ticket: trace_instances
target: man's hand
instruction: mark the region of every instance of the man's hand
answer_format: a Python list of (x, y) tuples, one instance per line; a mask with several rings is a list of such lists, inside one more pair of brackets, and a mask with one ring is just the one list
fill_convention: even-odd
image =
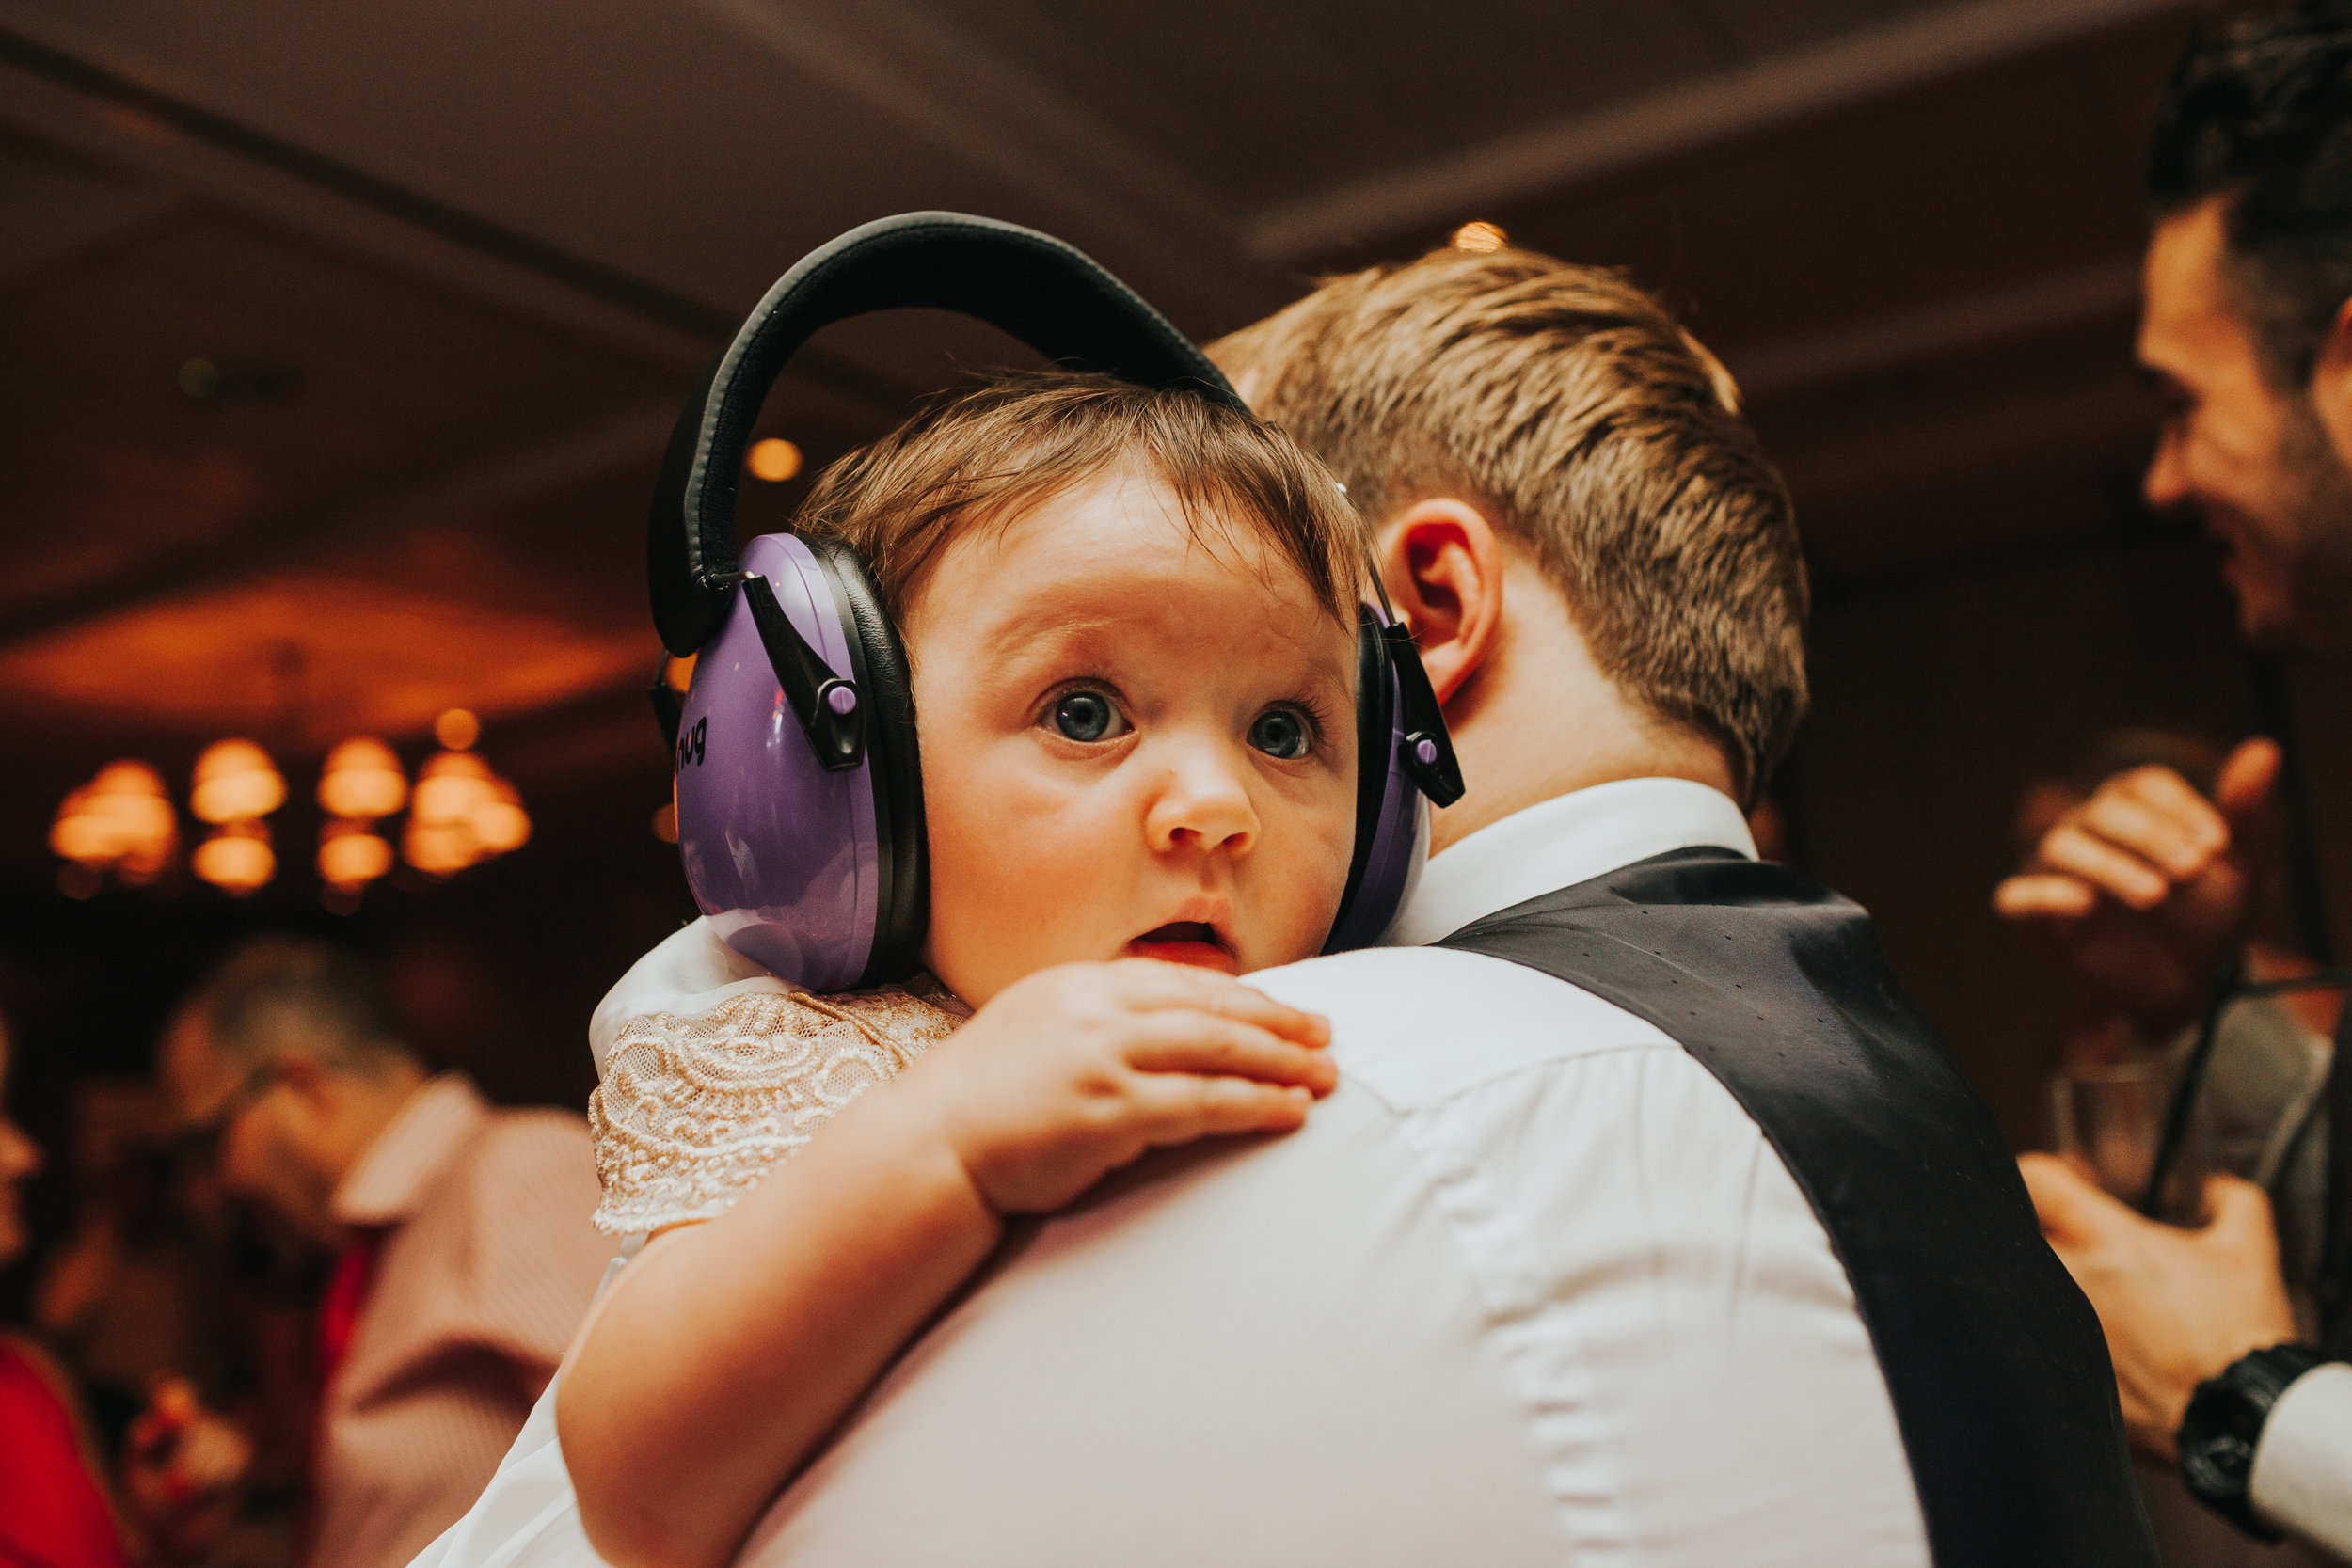
[(1302, 1123), (1311, 1100), (1334, 1087), (1338, 1074), (1327, 1053), (1327, 1021), (1286, 1006), (1224, 974), (1150, 959), (1046, 969), (1009, 988), (899, 1080), (903, 1091), (929, 1096), (946, 1138), (983, 1200), (998, 1214), (1049, 1211), (1068, 1202), (1107, 1172), (1150, 1149), (1219, 1134), (1290, 1131)]
[(2055, 1157), (2028, 1153), (2019, 1163), (2048, 1242), (2094, 1307), (2107, 1340), (2127, 1430), (2133, 1443), (2168, 1463), (2176, 1459), (2175, 1437), (2193, 1389), (2249, 1352), (2295, 1339), (2297, 1332), (2280, 1270), (2269, 1202), (2261, 1187), (2226, 1174), (2208, 1177), (2204, 1196), (2210, 1221), (2200, 1229), (2178, 1228), (2143, 1218)]
[(2060, 966), (2094, 994), (2123, 1008), (2159, 1038), (2189, 1021), (2203, 1001), (2202, 990), (2223, 956), (2243, 941), (2251, 916), (2251, 895), (2266, 850), (2258, 830), (2281, 765), (2278, 745), (2257, 737), (2242, 744), (2226, 759), (2210, 802), (2172, 770), (2151, 765), (2111, 777), (2046, 833), (2026, 869), (1998, 884), (1994, 902), (2000, 915), (2032, 927)]
[(125, 1447), (122, 1481), (131, 1509), (162, 1556), (169, 1560), (199, 1558), (235, 1517), (252, 1456), (249, 1442), (234, 1424), (202, 1405), (192, 1386), (177, 1373), (162, 1372), (151, 1380), (149, 1406), (131, 1425)]

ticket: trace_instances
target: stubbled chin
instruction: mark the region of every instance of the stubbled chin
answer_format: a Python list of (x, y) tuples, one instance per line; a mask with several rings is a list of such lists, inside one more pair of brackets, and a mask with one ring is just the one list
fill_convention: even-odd
[(1232, 954), (1212, 943), (1194, 942), (1147, 942), (1138, 940), (1128, 943), (1125, 951), (1128, 957), (1148, 958), (1216, 970), (1230, 974), (1239, 974), (1237, 961)]

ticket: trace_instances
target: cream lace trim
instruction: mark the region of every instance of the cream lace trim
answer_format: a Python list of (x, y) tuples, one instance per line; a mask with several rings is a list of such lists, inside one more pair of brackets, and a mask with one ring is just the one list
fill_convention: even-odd
[(602, 1083), (590, 1099), (589, 1117), (603, 1195), (593, 1223), (607, 1233), (632, 1234), (714, 1217), (732, 1206), (777, 1163), (799, 1149), (821, 1124), (863, 1092), (890, 1080), (970, 1016), (954, 997), (923, 976), (910, 990), (894, 987), (821, 998), (804, 993), (743, 995), (691, 1018), (657, 1013), (629, 1020), (614, 1041)]

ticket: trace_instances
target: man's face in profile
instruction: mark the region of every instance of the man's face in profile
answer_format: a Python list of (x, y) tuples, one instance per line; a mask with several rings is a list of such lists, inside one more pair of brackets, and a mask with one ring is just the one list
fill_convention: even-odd
[(2153, 508), (2196, 515), (2225, 549), (2223, 572), (2238, 597), (2242, 630), (2256, 644), (2316, 651), (2352, 646), (2352, 469), (2318, 417), (2308, 388), (2281, 389), (2267, 378), (2225, 245), (2225, 198), (2214, 198), (2160, 223), (2147, 254), (2137, 358), (2162, 401), (2164, 424), (2143, 487)]
[(202, 1160), (220, 1189), (278, 1231), (329, 1243), (339, 1235), (327, 1207), (333, 1179), (305, 1156), (315, 1118), (276, 1069), (231, 1061), (215, 1048), (199, 1019), (183, 1016), (166, 1036), (160, 1067), (192, 1153)]

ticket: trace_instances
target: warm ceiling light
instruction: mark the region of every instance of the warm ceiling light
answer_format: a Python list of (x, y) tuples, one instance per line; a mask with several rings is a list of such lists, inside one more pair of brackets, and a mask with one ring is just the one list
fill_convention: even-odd
[(222, 825), (195, 850), (191, 863), (198, 876), (233, 895), (243, 895), (265, 884), (275, 873), (275, 858), (265, 827), (258, 821), (239, 820)]
[(532, 824), (513, 785), (502, 780), (492, 780), (490, 797), (469, 812), (466, 821), (479, 846), (489, 854), (502, 854), (521, 847), (530, 838)]
[(440, 744), (453, 751), (463, 751), (471, 747), (479, 737), (482, 725), (474, 713), (462, 708), (453, 708), (442, 713), (435, 721), (434, 732)]
[(147, 880), (163, 866), (176, 841), (177, 818), (159, 775), (145, 763), (126, 760), (109, 765), (87, 785), (70, 793), (60, 805), (50, 834), (51, 847), (59, 856), (95, 869), (119, 863), (129, 880)]
[[(404, 854), (413, 867), (431, 876), (447, 876), (468, 868), (481, 857), (470, 828), (462, 820), (442, 824), (426, 823), (412, 813), (404, 839)], [(421, 784), (419, 791), (421, 800), (424, 792)]]
[(1499, 250), (1507, 244), (1507, 234), (1499, 225), (1482, 220), (1464, 224), (1452, 234), (1451, 242), (1452, 247), (1471, 252), (1491, 252)]
[(329, 886), (353, 889), (386, 875), (392, 865), (392, 852), (388, 841), (370, 831), (366, 823), (346, 818), (324, 826), (317, 861), (319, 875)]
[(190, 808), (200, 820), (215, 824), (252, 820), (275, 811), (285, 800), (285, 784), (262, 748), (243, 738), (218, 741), (204, 752), (196, 765)]
[(102, 769), (89, 786), (90, 806), (111, 824), (120, 843), (119, 853), (125, 857), (124, 870), (135, 880), (151, 876), (170, 851), (177, 835), (177, 816), (160, 775), (143, 761), (119, 761)]
[(803, 465), (802, 453), (795, 444), (786, 439), (771, 437), (754, 443), (746, 456), (746, 467), (756, 479), (771, 483), (781, 483), (791, 479), (800, 472)]
[(440, 827), (465, 822), (477, 808), (494, 798), (492, 771), (480, 757), (469, 752), (452, 751), (434, 754), (421, 768), (411, 807), (412, 817), (430, 826)]
[(406, 800), (407, 783), (395, 753), (379, 739), (361, 737), (347, 740), (335, 747), (326, 758), (317, 792), (318, 801), (331, 816), (373, 820), (397, 812)]
[(112, 824), (92, 807), (90, 790), (86, 787), (72, 791), (62, 802), (48, 837), (51, 849), (63, 859), (89, 867), (103, 867), (122, 852)]

